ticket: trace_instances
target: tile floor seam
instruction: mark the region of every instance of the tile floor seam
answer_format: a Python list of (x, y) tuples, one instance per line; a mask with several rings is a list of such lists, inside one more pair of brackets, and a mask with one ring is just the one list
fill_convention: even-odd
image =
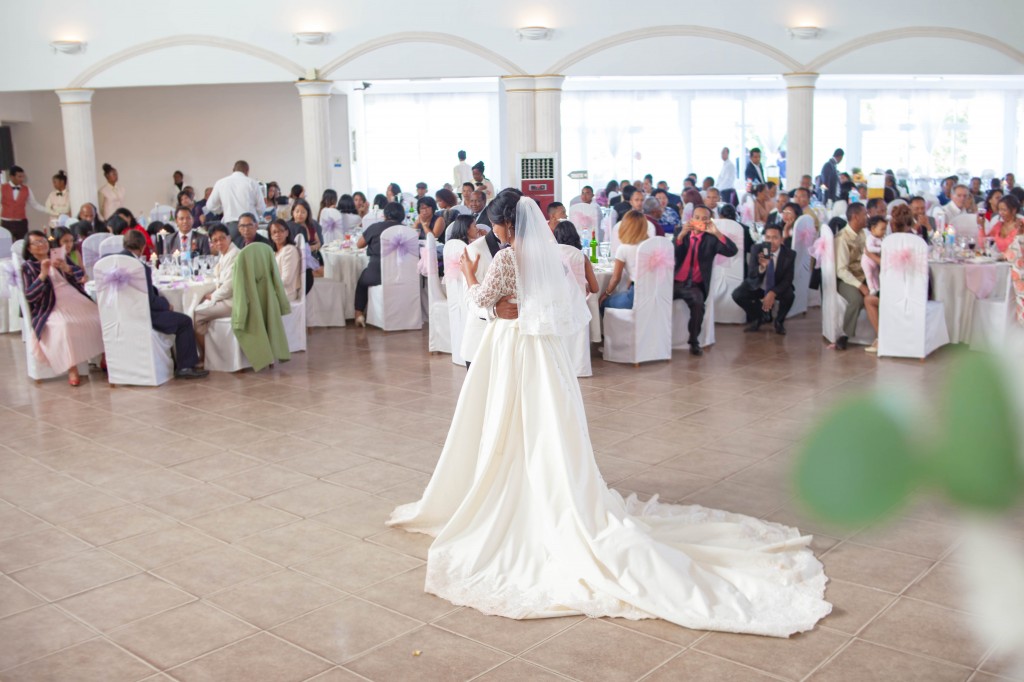
[[(337, 666), (338, 664), (322, 656), (299, 645), (289, 641), (267, 630), (257, 627), (257, 631), (242, 638), (201, 654), (190, 659), (176, 664), (169, 668), (161, 669), (161, 671), (177, 679), (179, 678), (173, 674), (173, 670), (180, 668), (251, 639), (258, 637), (262, 635), (267, 635), (318, 659), (324, 662), (329, 666), (327, 670)], [(313, 676), (323, 674), (326, 670)]]
[(877, 642), (864, 639), (858, 636), (854, 640), (865, 644), (874, 646), (905, 655), (927, 660), (936, 663), (966, 671), (969, 675), (978, 669), (977, 668), (961, 664), (953, 661), (932, 656), (921, 652), (904, 650), (885, 643)]

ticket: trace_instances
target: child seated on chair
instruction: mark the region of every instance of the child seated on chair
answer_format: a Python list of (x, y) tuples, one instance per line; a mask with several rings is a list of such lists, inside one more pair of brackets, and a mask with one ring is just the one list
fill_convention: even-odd
[(867, 284), (871, 295), (875, 295), (879, 292), (881, 255), (882, 241), (886, 234), (887, 220), (885, 216), (873, 216), (868, 223), (868, 232), (865, 236), (865, 250), (861, 258), (861, 266), (865, 274)]

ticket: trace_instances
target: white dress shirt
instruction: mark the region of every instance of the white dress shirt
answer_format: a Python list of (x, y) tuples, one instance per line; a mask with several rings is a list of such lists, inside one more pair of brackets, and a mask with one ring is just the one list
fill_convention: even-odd
[(453, 168), (453, 186), (457, 188), (457, 192), (462, 192), (461, 188), (464, 183), (473, 182), (472, 171), (470, 165), (464, 161), (462, 161)]
[(67, 189), (61, 191), (53, 190), (49, 195), (45, 204), (45, 211), (50, 215), (57, 218), (61, 215), (66, 215), (70, 216), (71, 211), (69, 193)]
[(736, 172), (735, 163), (730, 159), (724, 162), (721, 170), (718, 176), (716, 187), (720, 190), (731, 189), (735, 189)]
[(946, 205), (941, 207), (941, 209), (945, 215), (947, 224), (955, 217), (964, 214), (964, 210), (959, 208), (950, 200)]
[(230, 175), (217, 181), (205, 206), (205, 213), (223, 213), (223, 222), (237, 222), (241, 214), (248, 212), (260, 217), (265, 209), (265, 200), (257, 182), (240, 171), (235, 171)]

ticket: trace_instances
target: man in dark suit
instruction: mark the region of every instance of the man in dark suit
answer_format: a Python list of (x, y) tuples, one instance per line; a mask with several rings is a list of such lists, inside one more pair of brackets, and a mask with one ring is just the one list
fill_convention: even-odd
[(738, 252), (737, 246), (720, 232), (711, 219), (710, 210), (704, 205), (694, 207), (692, 217), (676, 238), (675, 255), (676, 274), (674, 280), (673, 298), (683, 300), (689, 308), (690, 318), (688, 327), (690, 352), (696, 356), (703, 355), (699, 340), (715, 255), (730, 257)]
[(845, 154), (843, 149), (837, 148), (830, 159), (823, 165), (820, 176), (823, 189), (824, 202), (838, 200), (840, 193), (840, 178), (837, 166), (842, 160)]
[(763, 167), (761, 163), (761, 150), (756, 147), (749, 151), (749, 160), (745, 170), (745, 179), (755, 186), (759, 184), (764, 184), (766, 181)]
[(783, 243), (781, 226), (772, 224), (765, 227), (763, 243), (752, 246), (749, 256), (748, 276), (732, 293), (733, 300), (746, 312), (748, 324), (745, 331), (755, 333), (770, 314), (775, 302), (779, 302), (779, 310), (773, 326), (777, 334), (786, 335), (784, 321), (794, 301), (794, 290), (795, 252)]
[[(199, 359), (192, 320), (188, 315), (172, 311), (169, 302), (160, 295), (153, 285), (149, 266), (143, 262), (150, 309), (152, 328), (158, 332), (175, 335), (175, 356), (177, 367), (174, 377), (182, 379), (204, 378), (209, 374), (207, 370), (196, 369)], [(123, 236), (124, 255), (140, 258), (145, 247), (145, 239), (141, 232), (129, 229)]]
[(476, 190), (470, 194), (468, 204), (471, 214), (478, 225), (491, 225), (487, 210), (486, 193), (480, 190)]
[(270, 240), (260, 235), (257, 231), (257, 224), (256, 217), (251, 213), (244, 213), (239, 216), (238, 225), (238, 233), (233, 240), (236, 246), (241, 249), (252, 243), (263, 243), (273, 248)]
[(187, 249), (193, 256), (200, 255), (211, 255), (209, 237), (193, 229), (193, 219), (191, 209), (179, 205), (175, 210), (175, 223), (178, 230), (164, 237), (163, 254), (170, 255), (183, 252)]

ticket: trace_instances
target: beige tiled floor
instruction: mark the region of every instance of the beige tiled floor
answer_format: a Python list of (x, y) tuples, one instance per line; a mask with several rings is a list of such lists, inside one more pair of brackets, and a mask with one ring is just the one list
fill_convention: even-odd
[(851, 680), (1003, 680), (1008, 673), (970, 634), (972, 615), (960, 600), (955, 550), (961, 539), (953, 516), (941, 506), (921, 504), (886, 530), (833, 529), (802, 517), (790, 484), (790, 468), (802, 431), (839, 396), (877, 386), (925, 393), (938, 384), (949, 351), (922, 362), (879, 361), (855, 347), (843, 355), (822, 347), (816, 311), (790, 322), (787, 338), (719, 326), (718, 343), (699, 360), (678, 352), (672, 360), (636, 368), (594, 361), (595, 376), (581, 381), (599, 464), (608, 482), (620, 490), (715, 506), (800, 526), (817, 535), (814, 545), (828, 570), (834, 611), (815, 631), (784, 640), (686, 630), (662, 621), (627, 622), (578, 618), (516, 622), (453, 606), (421, 591), (428, 538), (385, 528), (390, 509), (419, 495), (436, 462), (465, 371), (425, 351), (426, 334), (349, 329), (319, 330), (309, 340), (310, 351), (269, 372), (225, 375), (153, 389), (109, 388), (98, 373), (74, 391), (61, 382), (33, 383), (25, 379), (23, 345), (15, 334), (0, 338), (0, 680), (244, 680), (341, 682), (355, 680)]

